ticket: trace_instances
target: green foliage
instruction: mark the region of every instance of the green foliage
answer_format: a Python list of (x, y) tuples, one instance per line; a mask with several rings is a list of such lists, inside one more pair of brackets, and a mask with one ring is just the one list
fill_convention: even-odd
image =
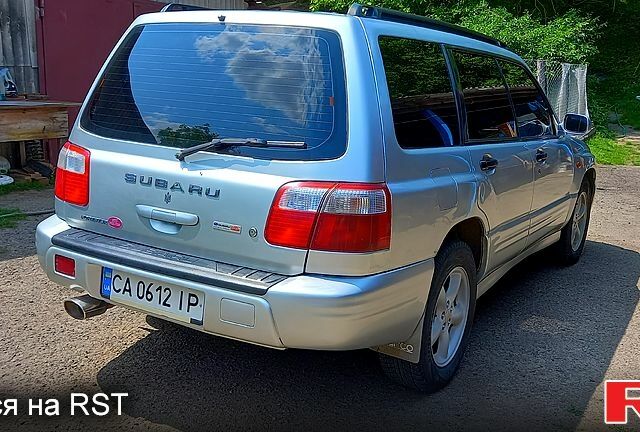
[(4, 208), (0, 208), (0, 228), (12, 228), (16, 226), (16, 222), (25, 218), (26, 216), (19, 211), (19, 209), (11, 208), (10, 209)]
[(594, 107), (599, 117), (594, 117), (595, 124), (606, 126), (609, 118), (619, 117), (615, 122), (640, 128), (640, 101), (636, 100), (636, 96), (640, 94), (640, 22), (638, 15), (640, 4), (637, 0), (625, 0), (613, 2), (601, 2), (597, 5), (591, 0), (587, 0), (583, 7), (589, 10), (603, 22), (607, 24), (606, 29), (598, 42), (599, 54), (590, 58), (588, 87), (589, 107), (590, 113), (594, 116)]
[(470, 56), (465, 53), (454, 51), (454, 57), (459, 73), (460, 83), (463, 90), (478, 88), (499, 88), (504, 86), (503, 78), (500, 70), (496, 64), (495, 60), (489, 57), (481, 56)]
[(557, 17), (545, 24), (528, 13), (519, 16), (515, 16), (505, 8), (497, 7), (490, 7), (486, 2), (481, 2), (478, 6), (468, 7), (458, 23), (463, 26), (494, 37), (504, 42), (511, 49), (524, 58), (531, 59), (542, 59), (573, 63), (584, 63), (591, 56), (597, 52), (595, 41), (600, 28), (597, 19), (586, 16), (574, 10), (569, 11)]
[(14, 183), (7, 185), (0, 185), (0, 196), (8, 194), (12, 192), (20, 191), (33, 190), (40, 190), (45, 189), (51, 187), (48, 185), (44, 185), (38, 182), (22, 182), (20, 183)]
[(449, 80), (447, 67), (439, 45), (435, 44), (426, 44), (416, 41), (398, 38), (384, 37), (379, 42), (392, 99), (404, 97), (430, 95), (451, 92), (451, 85)]
[(588, 141), (589, 146), (596, 158), (597, 163), (601, 164), (616, 165), (635, 165), (640, 166), (640, 148), (630, 143), (620, 143), (608, 134), (599, 132)]
[[(439, 9), (436, 1), (410, 0), (377, 0), (373, 1), (362, 2), (367, 5), (384, 7), (396, 10), (423, 15), (429, 15)], [(314, 11), (328, 11), (341, 13), (345, 13), (354, 1), (350, 0), (311, 0), (310, 5), (310, 9)], [(438, 3), (443, 5), (452, 5), (456, 2), (445, 0)]]
[(161, 145), (183, 148), (207, 142), (212, 140), (218, 137), (218, 134), (210, 130), (210, 125), (207, 124), (191, 126), (184, 124), (182, 124), (176, 128), (168, 127), (159, 131), (158, 136)]
[[(432, 0), (375, 0), (371, 4), (426, 16), (457, 24), (501, 40), (511, 49), (524, 58), (554, 60), (575, 63), (582, 63), (598, 52), (595, 43), (602, 27), (597, 18), (571, 9), (545, 22), (526, 11), (518, 15), (502, 6), (492, 6), (485, 0), (438, 1)], [(342, 12), (346, 11), (352, 2), (351, 0), (311, 0), (311, 9)]]
[[(609, 138), (614, 138), (615, 134), (607, 127), (609, 116), (611, 111), (612, 105), (608, 103), (601, 97), (591, 98), (590, 96), (588, 103), (589, 114), (597, 130), (600, 134)], [(593, 77), (587, 75), (587, 83), (588, 93), (593, 87)]]

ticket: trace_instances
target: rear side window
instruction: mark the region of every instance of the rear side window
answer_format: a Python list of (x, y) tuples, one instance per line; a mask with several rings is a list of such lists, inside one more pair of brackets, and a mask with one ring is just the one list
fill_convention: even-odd
[(497, 61), (493, 58), (460, 51), (453, 51), (453, 55), (457, 67), (460, 84), (463, 91), (465, 108), (467, 117), (467, 131), (469, 140), (497, 141), (514, 138), (518, 136), (513, 111), (506, 86), (499, 67)]
[(297, 27), (182, 23), (178, 24), (152, 24), (134, 28), (110, 61), (80, 121), (84, 129), (105, 137), (182, 148), (209, 141), (214, 138), (258, 138), (273, 141), (304, 141), (307, 149), (235, 147), (223, 151), (263, 159), (310, 160), (337, 158), (345, 152), (347, 127), (346, 96), (342, 49), (339, 36), (331, 31)]
[(526, 138), (550, 136), (554, 134), (551, 118), (551, 110), (546, 100), (536, 84), (533, 80), (528, 72), (520, 65), (511, 62), (503, 61), (498, 61), (501, 67), (510, 92), (515, 110), (519, 137)]
[(400, 146), (408, 149), (450, 146), (459, 144), (459, 130), (456, 105), (448, 70), (442, 50), (438, 44), (409, 39), (390, 37), (380, 37), (379, 44), (384, 66), (390, 98), (396, 138)]

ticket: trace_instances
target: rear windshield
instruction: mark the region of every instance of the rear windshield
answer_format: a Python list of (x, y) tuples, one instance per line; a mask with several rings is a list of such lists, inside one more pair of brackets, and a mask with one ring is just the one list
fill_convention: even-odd
[(148, 24), (135, 28), (127, 37), (110, 62), (81, 119), (82, 128), (105, 137), (179, 148), (187, 147), (219, 138), (257, 138), (272, 141), (306, 142), (306, 149), (236, 147), (221, 151), (263, 159), (311, 160), (337, 158), (346, 150), (346, 97), (342, 50), (338, 35), (328, 30), (294, 27), (221, 24), (172, 24)]

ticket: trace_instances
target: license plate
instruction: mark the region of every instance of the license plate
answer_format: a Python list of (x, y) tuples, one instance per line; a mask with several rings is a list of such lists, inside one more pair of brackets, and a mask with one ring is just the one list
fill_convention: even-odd
[(201, 292), (185, 288), (173, 286), (122, 272), (103, 266), (101, 280), (101, 295), (117, 303), (128, 305), (153, 313), (196, 325), (202, 325), (205, 295)]

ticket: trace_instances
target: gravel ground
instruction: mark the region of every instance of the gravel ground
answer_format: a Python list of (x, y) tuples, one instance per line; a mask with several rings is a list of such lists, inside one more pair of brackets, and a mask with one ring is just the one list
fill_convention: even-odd
[[(587, 246), (581, 262), (563, 270), (546, 261), (543, 253), (525, 261), (479, 301), (471, 342), (459, 373), (448, 388), (432, 396), (417, 395), (385, 380), (372, 351), (333, 353), (292, 350), (280, 352), (205, 335), (118, 308), (87, 322), (74, 321), (63, 312), (61, 302), (72, 293), (48, 281), (37, 263), (33, 241), (34, 228), (43, 217), (28, 218), (15, 229), (0, 230), (0, 398), (57, 397), (66, 402), (71, 391), (103, 392), (128, 391), (123, 415), (98, 418), (62, 415), (56, 418), (28, 417), (0, 417), (0, 430), (135, 430), (298, 429), (318, 430), (356, 428), (367, 430), (391, 429), (510, 430), (603, 430), (602, 383), (605, 379), (640, 378), (640, 290), (640, 169), (601, 167)], [(52, 191), (33, 191), (0, 197), (0, 207), (16, 206), (28, 211), (52, 206)], [(26, 402), (21, 400), (20, 411), (25, 412)]]

